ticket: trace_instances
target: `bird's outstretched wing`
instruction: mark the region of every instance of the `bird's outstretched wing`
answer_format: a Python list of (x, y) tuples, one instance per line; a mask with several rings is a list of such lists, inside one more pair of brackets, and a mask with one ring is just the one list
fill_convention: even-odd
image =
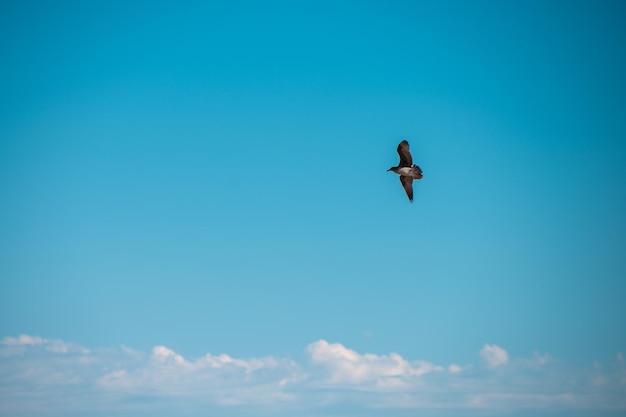
[(408, 176), (400, 176), (400, 180), (403, 187), (408, 197), (411, 202), (413, 201), (413, 188), (412, 186), (413, 182), (413, 178)]
[(410, 167), (412, 164), (412, 158), (411, 154), (409, 150), (409, 146), (408, 141), (404, 140), (398, 145), (397, 149), (400, 159), (399, 167)]

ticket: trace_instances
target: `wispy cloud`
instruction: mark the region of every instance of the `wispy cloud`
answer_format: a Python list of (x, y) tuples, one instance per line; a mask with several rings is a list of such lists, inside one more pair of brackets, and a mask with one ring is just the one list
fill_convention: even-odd
[(130, 393), (138, 395), (147, 393), (164, 397), (196, 397), (204, 402), (212, 402), (218, 404), (268, 403), (278, 400), (287, 400), (290, 396), (281, 389), (290, 376), (300, 373), (299, 366), (291, 360), (271, 357), (244, 359), (237, 359), (225, 354), (217, 355), (207, 354), (192, 361), (164, 346), (157, 346), (152, 349), (151, 354), (141, 358), (126, 356), (125, 360), (107, 372), (95, 381), (98, 387), (104, 391), (126, 394)]
[(439, 415), (456, 415), (460, 410), (469, 409), (478, 414), (504, 410), (560, 410), (564, 412), (580, 409), (600, 413), (604, 410), (626, 410), (626, 373), (623, 356), (619, 352), (610, 364), (578, 366), (535, 353), (527, 358), (511, 358), (504, 348), (486, 343), (477, 353), (478, 362), (474, 364), (436, 364), (423, 360), (409, 360), (396, 353), (360, 353), (341, 344), (318, 340), (305, 347), (307, 359), (301, 363), (282, 357), (235, 358), (227, 354), (209, 354), (191, 359), (165, 346), (155, 346), (150, 352), (141, 352), (125, 346), (113, 349), (89, 348), (60, 340), (21, 335), (17, 337), (6, 337), (0, 341), (0, 415), (48, 416), (73, 412), (83, 415), (153, 413), (167, 409), (169, 414), (204, 415), (208, 407), (217, 407), (234, 415), (250, 406), (256, 415), (324, 415), (333, 409), (352, 410), (358, 414), (371, 409), (386, 415), (420, 409), (439, 409)]
[(449, 373), (453, 374), (457, 374), (461, 372), (466, 369), (470, 368), (473, 365), (462, 366), (455, 364), (450, 364), (447, 369)]
[(509, 360), (509, 356), (506, 350), (494, 344), (494, 345), (485, 344), (481, 350), (480, 349), (480, 354), (490, 368), (495, 368), (502, 365), (506, 364)]
[(25, 335), (23, 334), (16, 337), (4, 337), (0, 343), (4, 348), (0, 350), (0, 354), (9, 355), (17, 353), (22, 354), (27, 347), (42, 346), (46, 350), (55, 353), (66, 353), (70, 352), (89, 353), (89, 350), (82, 346), (72, 343), (67, 343), (58, 339), (47, 339), (36, 336)]

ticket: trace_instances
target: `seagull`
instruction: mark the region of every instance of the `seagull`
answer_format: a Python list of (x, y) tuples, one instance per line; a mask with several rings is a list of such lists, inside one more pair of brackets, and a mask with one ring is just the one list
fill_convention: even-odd
[(392, 167), (388, 170), (400, 175), (400, 181), (410, 201), (413, 202), (413, 189), (412, 185), (414, 179), (420, 180), (423, 177), (421, 167), (412, 164), (412, 157), (409, 148), (409, 144), (405, 139), (398, 145), (397, 149), (400, 159), (399, 163), (397, 167)]

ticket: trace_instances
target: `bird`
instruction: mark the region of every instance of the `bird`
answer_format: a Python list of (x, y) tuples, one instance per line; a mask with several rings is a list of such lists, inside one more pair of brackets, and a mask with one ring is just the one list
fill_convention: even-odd
[(413, 164), (412, 157), (409, 148), (409, 142), (403, 139), (398, 146), (397, 149), (400, 159), (398, 166), (389, 168), (387, 171), (391, 171), (399, 175), (401, 183), (408, 197), (410, 202), (413, 202), (413, 179), (419, 180), (423, 178), (423, 172), (419, 166)]

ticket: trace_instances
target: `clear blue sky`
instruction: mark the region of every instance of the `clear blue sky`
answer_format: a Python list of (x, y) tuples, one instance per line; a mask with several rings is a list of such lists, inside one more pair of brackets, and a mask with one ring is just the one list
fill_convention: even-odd
[[(446, 375), (470, 374), (467, 380), (490, 381), (498, 371), (505, 382), (515, 380), (520, 364), (547, 362), (590, 383), (556, 409), (572, 416), (589, 395), (625, 414), (626, 380), (626, 115), (626, 8), (620, 1), (244, 2), (4, 2), (0, 8), (0, 333), (5, 351), (0, 360), (7, 413), (33, 415), (11, 392), (30, 393), (42, 380), (19, 380), (20, 368), (56, 369), (60, 355), (99, 356), (97, 352), (130, 348), (148, 358), (133, 367), (135, 374), (147, 375), (165, 346), (189, 364), (208, 353), (246, 360), (267, 357), (294, 364), (275, 367), (277, 381), (294, 373), (299, 415), (317, 416), (358, 406), (398, 416), (448, 400)], [(398, 408), (399, 399), (368, 405), (356, 400), (364, 382), (380, 386), (383, 373), (415, 387), (434, 383), (431, 397)], [(56, 398), (88, 391), (75, 404), (109, 397), (111, 387), (103, 383), (113, 370), (133, 373), (115, 359), (77, 381)], [(396, 145), (406, 138), (425, 178), (415, 184), (415, 202), (409, 204), (396, 175), (385, 171), (397, 163)], [(319, 352), (346, 352), (382, 361), (356, 379), (332, 373), (346, 365)], [(257, 410), (253, 399), (238, 398), (240, 407), (209, 401), (223, 415), (294, 412), (280, 400)], [(386, 372), (392, 351), (412, 365), (427, 360), (435, 369), (424, 375)], [(175, 393), (157, 394), (172, 413), (205, 411), (195, 395), (181, 407)], [(569, 395), (568, 388), (530, 377), (528, 395)], [(131, 408), (102, 403), (93, 413), (155, 414), (142, 402)], [(499, 405), (518, 412), (522, 403), (508, 402), (457, 406), (479, 414)], [(132, 379), (116, 396), (160, 389)], [(40, 416), (78, 412), (65, 402), (50, 406)], [(490, 386), (478, 384), (476, 395), (491, 396)], [(538, 411), (551, 407), (530, 396)], [(334, 401), (310, 400), (330, 392)]]

